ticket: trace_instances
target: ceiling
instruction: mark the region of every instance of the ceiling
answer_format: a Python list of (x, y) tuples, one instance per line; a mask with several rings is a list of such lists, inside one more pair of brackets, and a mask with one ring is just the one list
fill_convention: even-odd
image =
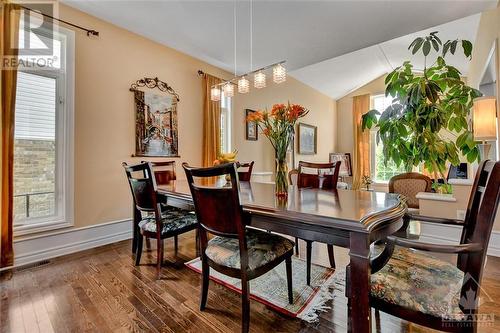
[[(293, 71), (290, 74), (297, 79), (335, 99), (342, 97), (373, 80), (391, 71), (407, 60), (411, 60), (415, 70), (422, 70), (424, 66), (424, 58), (420, 52), (413, 56), (407, 48), (416, 37), (424, 36), (433, 31), (439, 31), (438, 36), (444, 41), (451, 39), (466, 39), (474, 42), (479, 23), (480, 13), (470, 16), (412, 34), (407, 35), (337, 57)], [(447, 63), (456, 67), (466, 76), (470, 61), (463, 54), (461, 48), (457, 48), (456, 55), (447, 54), (446, 58)], [(427, 59), (427, 66), (432, 65), (438, 56), (434, 51)]]
[[(355, 51), (370, 47), (372, 51), (378, 48), (377, 44), (424, 29), (478, 13), (487, 9), (495, 8), (498, 0), (453, 1), (442, 0), (428, 1), (412, 1), (408, 0), (392, 1), (369, 0), (365, 1), (275, 1), (253, 0), (253, 19), (250, 21), (250, 1), (217, 1), (145, 0), (141, 1), (101, 0), (63, 0), (64, 3), (131, 31), (227, 70), (234, 71), (235, 65), (234, 44), (234, 11), (236, 5), (236, 67), (239, 74), (249, 71), (251, 61), (253, 69), (286, 59), (288, 69), (295, 77), (335, 98), (355, 85), (346, 82), (357, 75), (345, 67), (334, 71), (328, 70), (328, 77), (318, 68), (302, 68), (326, 61), (342, 64), (342, 59), (332, 59), (349, 53), (358, 59), (356, 70), (365, 69), (363, 78), (380, 73), (380, 67), (388, 62), (378, 54)], [(390, 61), (397, 64), (402, 55), (398, 45), (386, 46), (392, 57)], [(328, 79), (344, 87), (341, 91), (328, 85)], [(377, 64), (377, 68), (371, 68), (370, 57)], [(250, 58), (250, 40), (253, 44), (252, 60)], [(319, 79), (313, 79), (313, 72)], [(249, 29), (252, 21), (254, 29)], [(359, 79), (356, 85), (365, 80)], [(314, 80), (322, 82), (319, 86)], [(364, 60), (369, 62), (359, 63)]]

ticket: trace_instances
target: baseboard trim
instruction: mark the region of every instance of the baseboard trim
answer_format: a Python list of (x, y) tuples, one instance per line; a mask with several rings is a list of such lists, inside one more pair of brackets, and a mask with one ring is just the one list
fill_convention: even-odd
[[(422, 226), (420, 240), (423, 242), (431, 242), (441, 244), (458, 244), (459, 240), (460, 240), (462, 228), (458, 226), (448, 225), (440, 225), (422, 222)], [(493, 230), (490, 239), (487, 254), (496, 257), (500, 257), (500, 231)]]
[[(132, 237), (132, 224), (131, 219), (125, 219), (96, 225), (79, 228), (74, 228), (62, 231), (57, 231), (49, 234), (39, 235), (17, 239), (14, 242), (15, 263), (13, 267), (17, 267), (89, 249), (129, 239)], [(423, 222), (422, 227), (420, 240), (424, 242), (430, 242), (444, 244), (457, 244), (460, 238), (461, 228), (456, 226), (431, 224)], [(487, 254), (493, 256), (500, 257), (500, 231), (492, 231)]]
[(52, 233), (17, 239), (14, 242), (14, 250), (15, 258), (13, 267), (23, 266), (29, 264), (93, 248), (132, 238), (132, 224), (131, 219), (125, 219), (96, 225), (59, 231)]

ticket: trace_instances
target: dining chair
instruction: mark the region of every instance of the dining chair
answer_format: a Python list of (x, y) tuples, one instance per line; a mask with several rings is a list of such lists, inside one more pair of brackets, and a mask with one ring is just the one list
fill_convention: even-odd
[(409, 172), (407, 173), (403, 173), (392, 177), (389, 181), (389, 193), (396, 193), (401, 194), (405, 196), (407, 200), (407, 204), (409, 208), (415, 209), (419, 209), (419, 202), (416, 196), (419, 192), (431, 192), (432, 188), (432, 181), (429, 177), (419, 173), (413, 172)]
[(166, 185), (173, 181), (177, 179), (176, 176), (176, 161), (141, 161), (141, 163), (145, 163), (149, 162), (151, 164), (153, 172), (157, 185)]
[(144, 238), (152, 238), (157, 240), (157, 278), (159, 279), (161, 275), (161, 266), (163, 262), (163, 257), (164, 247), (163, 240), (167, 238), (176, 236), (192, 230), (196, 229), (197, 225), (196, 216), (194, 212), (187, 214), (185, 210), (173, 207), (170, 207), (162, 209), (160, 200), (158, 198), (156, 178), (152, 176), (153, 174), (151, 163), (143, 163), (129, 166), (123, 161), (122, 166), (124, 167), (133, 197), (135, 208), (140, 212), (141, 220), (138, 224), (140, 234), (137, 239), (136, 256), (135, 265), (139, 265), (142, 253), (143, 241)]
[[(292, 269), (291, 258), (293, 254), (293, 242), (281, 236), (263, 231), (247, 227), (250, 217), (243, 212), (239, 197), (239, 184), (235, 163), (222, 165), (206, 168), (193, 168), (183, 163), (199, 223), (200, 250), (202, 265), (202, 288), (200, 306), (200, 310), (204, 310), (206, 306), (209, 282), (210, 268), (228, 276), (241, 279), (242, 305), (242, 332), (248, 332), (250, 315), (249, 288), (249, 281), (266, 273), (285, 260), (288, 289), (288, 303), (293, 304), (292, 281)], [(221, 187), (205, 185), (203, 179), (229, 174), (232, 184)], [(207, 233), (214, 235), (209, 241)]]
[[(432, 192), (432, 180), (428, 176), (414, 172), (409, 172), (396, 175), (391, 178), (388, 185), (389, 189), (389, 193), (395, 193), (404, 195), (407, 201), (408, 212), (412, 214), (418, 214), (419, 210), (419, 199), (416, 198), (417, 194), (421, 192)], [(419, 238), (420, 222), (421, 221), (411, 220), (408, 214), (406, 214), (403, 219), (403, 225), (396, 235), (406, 238), (415, 239)]]
[[(176, 165), (175, 161), (141, 161), (141, 163), (150, 163), (152, 167), (153, 172), (157, 185), (169, 185), (171, 182), (176, 180)], [(174, 250), (177, 255), (178, 249), (178, 236), (176, 235), (172, 238), (174, 238)], [(162, 211), (170, 208), (166, 201), (162, 201), (161, 204)], [(147, 248), (150, 248), (149, 239), (146, 239), (146, 244)], [(192, 214), (192, 212), (186, 209), (185, 214)], [(166, 200), (166, 198), (163, 199)]]
[[(372, 261), (370, 304), (373, 308), (421, 325), (435, 329), (451, 332), (476, 332), (478, 323), (474, 317), (478, 312), (481, 281), (488, 245), (500, 199), (500, 162), (486, 161), (480, 164), (473, 185), (466, 212), (465, 220), (459, 220), (419, 216), (412, 216), (412, 218), (434, 224), (452, 225), (463, 228), (459, 245), (448, 245), (418, 242), (393, 236), (388, 237), (384, 252)], [(455, 264), (430, 256), (425, 252), (433, 252), (459, 255)], [(487, 298), (486, 294), (481, 296)]]
[[(238, 173), (238, 177), (240, 181), (250, 181), (251, 179), (252, 171), (254, 163), (254, 161), (250, 161), (252, 162), (238, 162), (237, 165)], [(240, 168), (246, 168), (246, 170), (240, 171)]]
[[(341, 161), (339, 161), (332, 163), (315, 163), (299, 161), (299, 166), (297, 172), (297, 182), (296, 184), (298, 188), (318, 188), (324, 190), (336, 190)], [(313, 240), (303, 239), (306, 243), (306, 279), (307, 285), (310, 285), (311, 273), (312, 249)], [(335, 269), (334, 247), (330, 244), (327, 244), (327, 249), (329, 258), (330, 266)], [(314, 170), (314, 173), (308, 173), (308, 170)], [(329, 173), (322, 173), (322, 171), (326, 171), (327, 169)], [(298, 243), (298, 238), (296, 237), (295, 242)], [(296, 251), (298, 255), (298, 247)]]

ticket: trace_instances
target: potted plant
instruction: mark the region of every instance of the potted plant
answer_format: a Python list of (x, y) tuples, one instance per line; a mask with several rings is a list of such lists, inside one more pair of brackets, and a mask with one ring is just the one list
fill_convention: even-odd
[[(465, 56), (470, 59), (472, 52), (472, 42), (465, 40), (448, 40), (443, 44), (435, 31), (428, 36), (416, 38), (408, 48), (414, 54), (420, 51), (424, 57), (424, 67), (422, 72), (415, 72), (411, 61), (406, 61), (386, 76), (385, 80), (386, 88), (385, 95), (393, 98), (392, 104), (383, 111), (371, 110), (362, 117), (362, 129), (366, 130), (375, 126), (378, 130), (376, 137), (377, 143), (382, 141), (385, 164), (391, 159), (399, 167), (402, 163), (409, 172), (415, 166), (423, 165), (425, 169), (434, 175), (434, 179), (442, 178), (446, 181), (445, 173), (448, 162), (454, 165), (460, 164), (459, 153), (466, 157), (469, 164), (479, 159), (479, 151), (474, 140), (469, 121), (474, 98), (481, 96), (481, 92), (465, 84), (458, 69), (446, 63), (445, 57), (456, 52), (461, 47)], [(434, 52), (438, 54), (436, 61), (428, 68), (427, 64), (429, 55)], [(445, 188), (448, 192), (450, 187), (445, 184)]]

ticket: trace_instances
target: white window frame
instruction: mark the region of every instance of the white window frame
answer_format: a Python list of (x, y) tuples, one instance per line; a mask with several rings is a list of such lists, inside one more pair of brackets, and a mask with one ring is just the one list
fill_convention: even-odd
[[(226, 97), (222, 94), (221, 101), (221, 119), (220, 117), (221, 123), (221, 137), (223, 137), (223, 142), (221, 142), (221, 153), (227, 153), (231, 152), (232, 142), (231, 143), (232, 133), (232, 97)], [(222, 128), (224, 130), (222, 133)]]
[[(375, 184), (388, 184), (390, 180), (377, 179), (375, 178), (376, 172), (376, 154), (377, 144), (376, 139), (378, 128), (373, 126), (370, 131), (370, 162), (371, 174), (370, 176)], [(370, 109), (374, 109), (374, 100), (377, 98), (384, 97), (385, 99), (385, 94), (370, 95)], [(385, 110), (376, 110), (382, 113)]]
[(29, 234), (74, 226), (74, 79), (75, 39), (73, 31), (62, 27), (58, 27), (54, 26), (53, 36), (61, 41), (61, 69), (46, 69), (33, 70), (18, 68), (22, 72), (56, 78), (57, 103), (56, 116), (56, 153), (55, 206), (56, 213), (52, 216), (26, 219), (27, 224), (14, 226), (13, 230), (15, 236), (19, 236)]

